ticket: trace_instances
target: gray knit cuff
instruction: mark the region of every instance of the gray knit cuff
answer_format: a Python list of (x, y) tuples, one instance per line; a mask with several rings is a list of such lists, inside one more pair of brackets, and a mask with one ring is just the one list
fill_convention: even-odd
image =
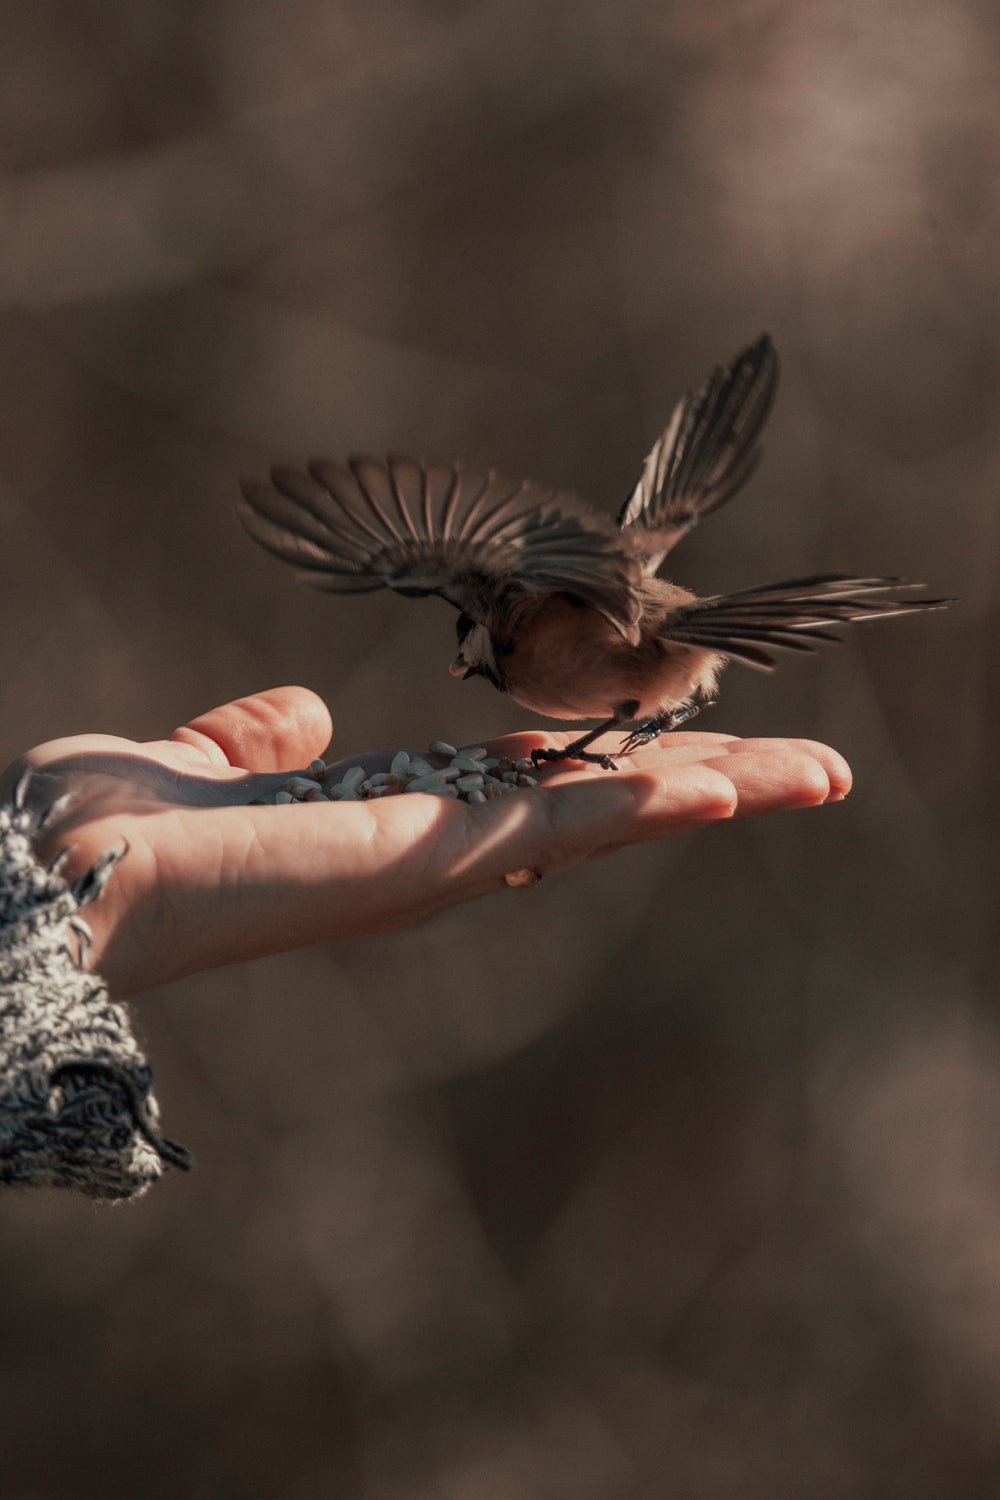
[(95, 1198), (135, 1197), (172, 1166), (185, 1170), (194, 1164), (189, 1152), (157, 1134), (159, 1108), (151, 1092), (152, 1072), (133, 1035), (126, 1007), (111, 1002), (100, 976), (83, 972), (76, 959), (91, 935), (78, 910), (100, 896), (123, 850), (109, 851), (70, 887), (58, 873), (58, 864), (46, 870), (34, 858), (31, 841), (46, 818), (15, 803), (0, 807), (0, 1183), (73, 1187)]

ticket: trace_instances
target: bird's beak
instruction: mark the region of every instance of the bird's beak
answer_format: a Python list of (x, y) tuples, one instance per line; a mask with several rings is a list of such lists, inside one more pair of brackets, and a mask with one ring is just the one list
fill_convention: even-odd
[(458, 678), (465, 678), (468, 674), (469, 668), (461, 653), (449, 664), (449, 670), (452, 675)]

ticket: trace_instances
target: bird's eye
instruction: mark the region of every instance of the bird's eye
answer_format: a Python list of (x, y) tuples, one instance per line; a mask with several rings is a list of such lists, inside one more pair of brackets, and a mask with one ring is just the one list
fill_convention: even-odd
[(460, 644), (464, 641), (475, 625), (475, 621), (465, 613), (461, 613), (456, 622), (456, 628), (457, 638)]

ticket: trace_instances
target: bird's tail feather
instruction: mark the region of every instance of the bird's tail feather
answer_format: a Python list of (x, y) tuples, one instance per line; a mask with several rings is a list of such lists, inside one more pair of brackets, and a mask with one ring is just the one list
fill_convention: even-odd
[(820, 575), (770, 586), (702, 599), (677, 611), (667, 619), (659, 635), (662, 640), (714, 650), (768, 672), (778, 664), (772, 650), (816, 651), (818, 642), (841, 640), (826, 626), (946, 607), (954, 600), (873, 599), (870, 595), (892, 590), (918, 588), (924, 585), (893, 578), (860, 578), (843, 575)]

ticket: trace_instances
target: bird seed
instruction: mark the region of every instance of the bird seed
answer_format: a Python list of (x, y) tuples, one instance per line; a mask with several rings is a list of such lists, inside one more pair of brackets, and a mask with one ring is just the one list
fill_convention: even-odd
[(330, 768), (320, 758), (311, 762), (307, 774), (299, 772), (289, 774), (282, 789), (273, 795), (273, 803), (329, 801), (334, 802), (369, 800), (411, 792), (461, 799), (473, 805), (481, 805), (512, 792), (537, 785), (537, 779), (530, 774), (536, 768), (530, 758), (491, 757), (483, 746), (456, 749), (444, 740), (435, 740), (426, 753), (440, 761), (447, 758), (449, 763), (434, 765), (423, 756), (400, 750), (393, 755), (389, 770), (367, 773), (362, 765), (352, 766), (336, 784), (330, 777)]

